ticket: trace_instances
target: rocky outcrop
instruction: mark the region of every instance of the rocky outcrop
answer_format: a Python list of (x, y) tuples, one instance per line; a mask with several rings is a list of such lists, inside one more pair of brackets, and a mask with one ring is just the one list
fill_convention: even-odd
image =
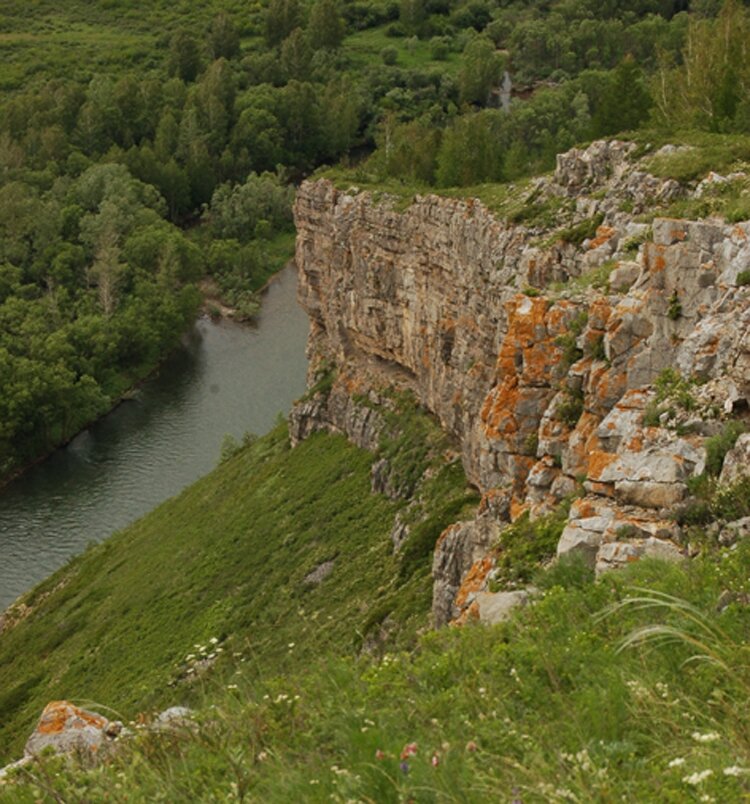
[[(435, 548), (435, 622), (454, 618), (467, 604), (460, 596), (467, 579), (485, 591), (489, 547), (501, 524), (529, 510), (534, 516), (549, 510), (582, 484), (586, 496), (574, 503), (558, 552), (583, 552), (600, 571), (649, 555), (677, 558), (680, 532), (669, 511), (686, 498), (689, 479), (705, 469), (705, 442), (722, 416), (737, 415), (750, 397), (750, 289), (738, 286), (738, 274), (750, 264), (750, 224), (655, 218), (650, 225), (632, 217), (689, 192), (687, 187), (649, 175), (634, 159), (632, 144), (603, 142), (560, 156), (554, 177), (535, 181), (526, 200), (535, 204), (554, 203), (561, 210), (558, 229), (502, 221), (477, 200), (417, 195), (405, 210), (354, 189), (343, 193), (326, 180), (303, 183), (295, 205), (300, 300), (310, 317), (311, 388), (327, 367), (336, 366), (336, 378), (326, 393), (314, 393), (291, 413), (293, 441), (320, 427), (342, 431), (361, 446), (371, 445), (379, 432), (377, 405), (370, 403), (384, 386), (408, 387), (458, 441), (467, 477), (487, 496), (507, 503), (446, 531)], [(700, 381), (688, 410), (659, 398), (653, 383), (666, 371)], [(599, 224), (594, 236), (578, 244), (569, 232), (586, 220)], [(598, 283), (585, 280), (596, 270)]]

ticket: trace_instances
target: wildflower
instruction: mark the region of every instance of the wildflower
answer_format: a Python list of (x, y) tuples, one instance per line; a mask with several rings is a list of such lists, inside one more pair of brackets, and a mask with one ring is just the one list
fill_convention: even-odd
[(431, 762), (432, 767), (438, 767), (440, 763), (439, 755), (436, 753), (432, 755)]
[(380, 749), (377, 749), (375, 753), (375, 758), (380, 761), (384, 760), (386, 757), (386, 753)]
[(728, 776), (738, 777), (748, 773), (747, 769), (737, 766), (730, 766), (723, 769), (723, 775)]
[(257, 760), (261, 762), (266, 761), (268, 757), (268, 753), (264, 750), (263, 750), (259, 752), (257, 756)]
[(228, 690), (236, 690), (238, 689), (238, 685), (236, 684), (229, 684), (227, 687)]
[(317, 779), (311, 779), (309, 782), (310, 785), (316, 785), (320, 784), (320, 781)]
[(696, 786), (700, 784), (708, 778), (713, 775), (713, 770), (707, 769), (702, 771), (683, 777), (683, 782), (692, 786)]
[(685, 764), (685, 758), (681, 757), (677, 757), (672, 760), (668, 763), (668, 767), (671, 768), (679, 767)]
[(211, 637), (209, 640), (210, 643), (214, 645), (218, 644), (219, 640), (215, 637)]
[(467, 752), (475, 752), (478, 750), (478, 746), (476, 742), (472, 740), (472, 741), (467, 742), (465, 748)]
[(405, 760), (412, 756), (416, 756), (418, 749), (418, 745), (416, 742), (412, 742), (405, 745), (401, 753), (401, 759)]
[(292, 649), (295, 647), (295, 643), (293, 642), (288, 643), (288, 649)]
[(404, 761), (402, 761), (399, 766), (402, 773), (407, 774), (409, 773), (409, 766), (408, 762)]
[(709, 732), (702, 734), (696, 731), (692, 733), (692, 739), (700, 743), (708, 743), (716, 741), (720, 739), (720, 734), (716, 732)]

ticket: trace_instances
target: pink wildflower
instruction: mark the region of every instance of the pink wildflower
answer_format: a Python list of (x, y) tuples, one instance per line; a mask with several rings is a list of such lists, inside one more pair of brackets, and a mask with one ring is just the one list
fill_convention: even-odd
[(473, 741), (469, 741), (466, 745), (466, 751), (471, 752), (475, 752), (478, 750), (478, 746), (476, 742), (472, 740)]
[(385, 752), (380, 749), (377, 749), (375, 753), (375, 759), (383, 761), (386, 757), (386, 756)]
[(416, 756), (418, 751), (418, 745), (416, 742), (412, 742), (405, 745), (401, 753), (401, 759), (405, 760), (412, 756)]
[(434, 753), (431, 759), (431, 763), (433, 767), (438, 767), (440, 763), (440, 759), (438, 753)]

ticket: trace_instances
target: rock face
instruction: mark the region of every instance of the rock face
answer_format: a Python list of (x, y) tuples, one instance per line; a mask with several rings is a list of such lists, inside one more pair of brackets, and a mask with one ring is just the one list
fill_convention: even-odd
[[(310, 388), (328, 367), (337, 367), (331, 390), (312, 395), (290, 417), (293, 442), (322, 427), (346, 433), (358, 445), (372, 447), (380, 428), (377, 406), (357, 402), (387, 385), (411, 389), (459, 443), (466, 475), (488, 499), (506, 501), (472, 523), (459, 524), (442, 535), (435, 554), (435, 621), (453, 619), (462, 607), (457, 597), (465, 580), (489, 574), (481, 568), (500, 524), (528, 510), (534, 515), (550, 510), (583, 481), (585, 496), (574, 504), (558, 552), (582, 551), (599, 570), (648, 555), (676, 555), (679, 532), (668, 511), (686, 498), (688, 478), (704, 470), (706, 421), (746, 407), (750, 392), (750, 290), (737, 285), (737, 275), (750, 264), (750, 225), (654, 218), (652, 225), (634, 222), (631, 215), (690, 192), (675, 182), (650, 176), (632, 157), (633, 145), (601, 142), (560, 156), (554, 177), (536, 181), (528, 200), (561, 203), (561, 224), (599, 221), (595, 236), (578, 245), (563, 233), (499, 220), (480, 201), (418, 195), (403, 212), (354, 189), (343, 193), (326, 180), (302, 184), (295, 205), (300, 301), (310, 317)], [(695, 426), (677, 428), (666, 412), (657, 422), (645, 414), (657, 404), (653, 383), (667, 368), (701, 380)], [(611, 268), (611, 282), (598, 291), (578, 277)]]

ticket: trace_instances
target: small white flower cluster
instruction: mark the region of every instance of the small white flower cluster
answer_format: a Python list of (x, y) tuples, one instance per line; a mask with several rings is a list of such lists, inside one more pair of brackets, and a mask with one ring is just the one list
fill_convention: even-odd
[(678, 757), (671, 760), (668, 764), (668, 768), (673, 768), (680, 767), (684, 765), (686, 761), (684, 757)]
[(730, 766), (723, 769), (723, 774), (726, 776), (735, 777), (739, 777), (747, 774), (750, 772), (748, 769), (737, 766)]
[[(295, 702), (300, 700), (300, 696), (298, 695), (291, 696), (285, 693), (280, 693), (273, 699), (272, 703), (277, 705), (284, 703), (291, 705)], [(263, 696), (263, 700), (269, 701), (271, 700), (270, 695), (266, 694)]]
[(714, 773), (712, 769), (705, 769), (705, 770), (693, 773), (682, 778), (682, 781), (687, 784), (693, 786), (698, 786), (707, 779), (711, 777)]
[(721, 735), (717, 732), (713, 732), (701, 733), (696, 731), (691, 734), (692, 739), (699, 743), (709, 743), (714, 742), (721, 739)]
[(208, 641), (211, 647), (197, 643), (193, 645), (195, 653), (189, 653), (185, 658), (185, 663), (189, 665), (186, 673), (189, 675), (195, 674), (197, 665), (204, 667), (209, 663), (213, 662), (223, 651), (223, 647), (218, 647), (219, 640), (215, 637), (211, 637)]

